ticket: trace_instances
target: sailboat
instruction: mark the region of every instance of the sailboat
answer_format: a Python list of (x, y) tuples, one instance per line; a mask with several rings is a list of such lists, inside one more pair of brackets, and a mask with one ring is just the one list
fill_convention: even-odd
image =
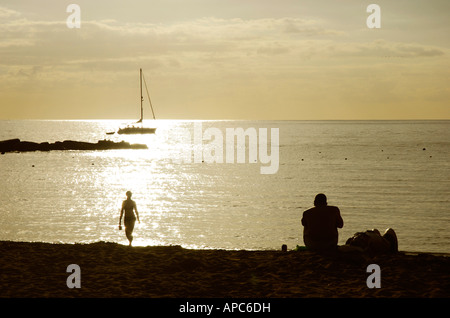
[[(140, 70), (140, 105), (141, 109), (140, 118), (135, 124), (129, 125), (123, 128), (119, 128), (118, 132), (116, 133), (121, 134), (151, 134), (155, 133), (156, 129), (156, 128), (143, 127), (143, 121), (144, 117), (143, 112), (143, 104), (144, 98), (142, 92), (142, 83), (144, 78), (144, 82), (153, 116), (153, 119), (156, 119), (155, 116), (148, 91), (146, 82), (145, 81), (145, 76), (143, 79), (143, 76), (142, 67)], [(136, 124), (142, 124), (140, 125), (134, 125)]]

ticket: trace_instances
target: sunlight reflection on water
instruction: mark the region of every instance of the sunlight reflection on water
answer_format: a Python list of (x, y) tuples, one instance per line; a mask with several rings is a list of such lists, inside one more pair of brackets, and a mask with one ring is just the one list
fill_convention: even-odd
[(279, 249), (283, 243), (292, 248), (303, 243), (300, 221), (303, 210), (310, 208), (315, 193), (326, 192), (330, 203), (340, 207), (345, 224), (340, 233), (340, 245), (355, 232), (375, 227), (383, 230), (387, 227), (394, 227), (399, 235), (401, 249), (448, 252), (450, 239), (447, 233), (450, 217), (448, 212), (450, 144), (447, 140), (448, 123), (417, 123), (418, 127), (400, 123), (234, 122), (221, 121), (204, 123), (204, 127), (215, 126), (223, 130), (228, 127), (280, 127), (280, 169), (276, 175), (260, 175), (259, 164), (178, 163), (183, 151), (192, 146), (179, 141), (185, 129), (192, 129), (191, 121), (157, 121), (157, 134), (141, 136), (105, 135), (107, 131), (117, 128), (123, 121), (14, 121), (1, 123), (0, 140), (12, 138), (34, 141), (77, 140), (95, 142), (102, 139), (148, 144), (148, 150), (131, 150), (46, 152), (1, 155), (0, 177), (4, 181), (0, 195), (0, 239), (57, 242), (81, 242), (110, 241), (126, 244), (124, 232), (118, 230), (119, 210), (127, 190), (131, 190), (138, 206), (141, 222), (136, 228), (134, 245), (179, 245), (192, 248), (259, 249)]

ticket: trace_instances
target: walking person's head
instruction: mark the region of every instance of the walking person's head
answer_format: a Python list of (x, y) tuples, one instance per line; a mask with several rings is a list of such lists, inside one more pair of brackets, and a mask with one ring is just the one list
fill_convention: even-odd
[(130, 199), (131, 199), (132, 193), (131, 191), (127, 191), (126, 194), (127, 198)]
[(320, 193), (316, 195), (314, 202), (314, 206), (318, 207), (319, 206), (327, 206), (327, 196), (326, 198), (325, 194)]

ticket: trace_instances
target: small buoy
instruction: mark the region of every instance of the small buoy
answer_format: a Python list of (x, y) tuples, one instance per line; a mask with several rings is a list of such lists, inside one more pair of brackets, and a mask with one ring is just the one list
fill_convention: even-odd
[(425, 148), (421, 149), (425, 151), (427, 149)]
[(344, 159), (347, 160), (347, 158)]
[(35, 165), (32, 165), (32, 167), (35, 167)]

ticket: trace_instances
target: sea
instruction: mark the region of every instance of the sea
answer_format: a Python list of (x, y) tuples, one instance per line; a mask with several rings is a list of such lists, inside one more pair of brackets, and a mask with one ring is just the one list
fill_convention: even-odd
[(125, 120), (1, 120), (0, 125), (0, 140), (18, 138), (23, 141), (50, 142), (69, 140), (93, 142), (103, 139), (148, 145), (148, 149), (85, 151), (62, 151), (7, 153), (0, 155), (0, 241), (15, 241), (63, 243), (89, 243), (103, 241), (128, 245), (124, 232), (118, 229), (120, 210), (126, 191), (132, 191), (141, 221), (135, 225), (133, 246), (177, 245), (193, 249), (260, 250), (280, 250), (283, 243), (291, 250), (303, 245), (302, 213), (312, 206), (316, 194), (325, 193), (329, 204), (339, 207), (345, 226), (339, 230), (339, 244), (343, 245), (354, 233), (377, 228), (382, 234), (388, 227), (396, 230), (400, 251), (450, 253), (450, 121), (313, 121), (151, 120), (143, 123), (157, 128), (156, 133), (147, 135), (128, 135), (110, 134), (129, 121)]

